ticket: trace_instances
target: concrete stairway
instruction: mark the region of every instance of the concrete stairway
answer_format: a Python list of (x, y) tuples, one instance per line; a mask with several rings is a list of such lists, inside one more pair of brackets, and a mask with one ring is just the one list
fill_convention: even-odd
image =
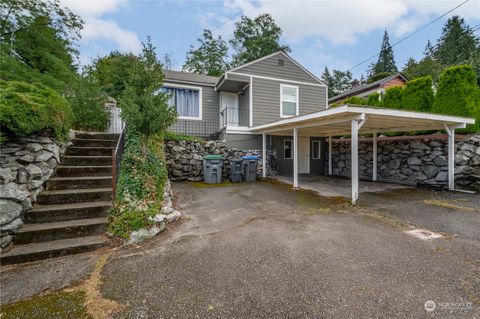
[(106, 241), (103, 235), (107, 227), (107, 212), (111, 205), (112, 193), (112, 151), (116, 145), (119, 135), (102, 133), (83, 133), (77, 132), (76, 137), (73, 141), (73, 146), (68, 147), (54, 176), (46, 182), (46, 189), (38, 195), (36, 205), (24, 215), (25, 225), (14, 234), (14, 247), (0, 256), (1, 263), (5, 264), (25, 262), (90, 251), (97, 249), (105, 245)]

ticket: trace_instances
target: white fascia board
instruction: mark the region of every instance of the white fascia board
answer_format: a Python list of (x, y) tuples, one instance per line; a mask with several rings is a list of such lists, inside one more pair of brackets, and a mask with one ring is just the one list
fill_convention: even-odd
[(454, 116), (438, 114), (399, 110), (387, 109), (378, 109), (358, 107), (350, 107), (346, 104), (348, 112), (363, 113), (367, 114), (388, 116), (399, 117), (404, 117), (421, 119), (437, 121), (448, 122), (453, 122), (461, 124), (475, 124), (475, 119), (471, 118)]
[(286, 79), (273, 77), (249, 74), (245, 73), (233, 72), (230, 71), (226, 73), (228, 73), (234, 75), (249, 77), (257, 78), (262, 79), (276, 81), (289, 83), (298, 84), (321, 87), (326, 87), (325, 85), (318, 83), (314, 83), (299, 81)]

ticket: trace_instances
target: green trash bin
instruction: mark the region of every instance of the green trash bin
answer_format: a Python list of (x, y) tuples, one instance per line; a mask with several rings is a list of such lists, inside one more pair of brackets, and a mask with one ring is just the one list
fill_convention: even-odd
[(223, 157), (219, 155), (206, 155), (203, 159), (203, 164), (204, 182), (208, 184), (213, 184), (221, 182), (222, 174), (223, 161)]

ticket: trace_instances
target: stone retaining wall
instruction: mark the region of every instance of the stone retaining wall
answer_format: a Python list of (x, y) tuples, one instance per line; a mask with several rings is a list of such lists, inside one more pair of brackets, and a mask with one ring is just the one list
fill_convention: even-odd
[[(417, 140), (413, 136), (411, 140), (397, 140), (393, 138), (378, 141), (378, 179), (420, 186), (422, 185), (445, 188), (448, 182), (447, 141), (443, 138)], [(455, 177), (456, 187), (468, 190), (480, 191), (480, 134), (476, 133), (466, 140), (457, 142), (455, 149)], [(333, 175), (350, 176), (350, 141), (334, 140), (333, 145), (332, 159)], [(366, 179), (372, 179), (372, 139), (359, 142), (359, 177)]]
[[(218, 154), (224, 156), (224, 162), (222, 174), (222, 179), (227, 180), (230, 172), (230, 159), (248, 155), (256, 155), (261, 156), (261, 151), (255, 150), (240, 150), (233, 148), (228, 148), (224, 142), (220, 141), (210, 141), (206, 142), (200, 141), (178, 141), (170, 140), (165, 142), (165, 157), (170, 179), (173, 181), (185, 180), (194, 181), (199, 181), (203, 180), (203, 156), (210, 154)], [(257, 165), (257, 176), (261, 176), (262, 172), (261, 165)], [(272, 174), (267, 162), (267, 176)], [(268, 154), (273, 153), (270, 150)]]
[(3, 249), (8, 246), (12, 241), (14, 232), (23, 225), (23, 214), (26, 210), (31, 208), (33, 203), (36, 201), (36, 197), (43, 189), (44, 182), (50, 178), (54, 172), (56, 166), (60, 163), (60, 159), (66, 150), (67, 143), (60, 143), (52, 138), (46, 137), (33, 136), (26, 138), (21, 138), (17, 140), (8, 141), (1, 146), (0, 163), (0, 247)]

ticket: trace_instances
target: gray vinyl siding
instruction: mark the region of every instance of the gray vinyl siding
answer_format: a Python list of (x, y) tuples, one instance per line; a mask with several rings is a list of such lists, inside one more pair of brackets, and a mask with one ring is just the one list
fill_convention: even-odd
[(230, 134), (226, 133), (224, 136), (227, 146), (231, 148), (235, 148), (243, 150), (262, 150), (262, 135), (246, 134)]
[(243, 82), (247, 83), (246, 84), (250, 81), (250, 77), (248, 76), (238, 75), (232, 74), (228, 74), (227, 79), (228, 80)]
[(272, 149), (276, 150), (277, 158), (277, 169), (280, 175), (289, 175), (293, 174), (293, 159), (284, 159), (284, 140), (291, 140), (293, 146), (293, 137), (289, 136), (272, 136)]
[(219, 95), (212, 86), (202, 86), (202, 120), (190, 120), (178, 119), (177, 123), (172, 125), (171, 129), (176, 132), (189, 135), (202, 136), (207, 136), (213, 134), (219, 130)]
[[(235, 72), (249, 74), (290, 80), (320, 84), (317, 80), (293, 62), (287, 57), (280, 53), (278, 53), (266, 59), (237, 69), (231, 72)], [(284, 66), (278, 66), (278, 60), (281, 59), (284, 61)]]
[(243, 94), (239, 94), (239, 126), (249, 126), (249, 101), (250, 93), (248, 87), (244, 92)]
[(299, 87), (299, 114), (301, 115), (319, 111), (326, 109), (326, 88), (324, 87), (301, 84), (288, 83), (280, 81), (262, 79), (258, 78), (253, 78), (253, 84), (252, 88), (253, 92), (253, 126), (256, 126), (272, 122), (281, 119), (280, 114), (280, 84), (294, 85)]

